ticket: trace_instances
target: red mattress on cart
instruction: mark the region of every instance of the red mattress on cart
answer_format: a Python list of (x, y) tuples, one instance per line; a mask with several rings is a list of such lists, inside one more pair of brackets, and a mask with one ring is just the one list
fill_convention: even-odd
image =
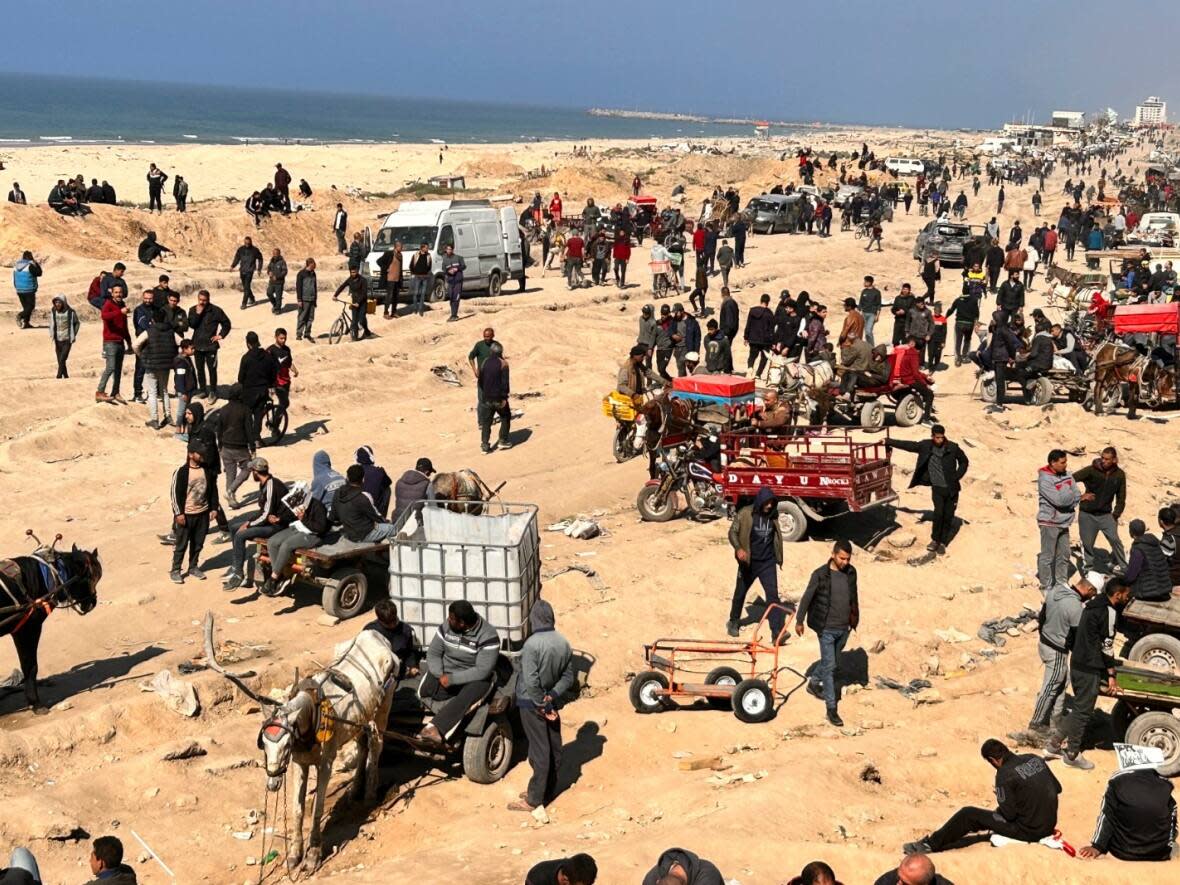
[(715, 398), (736, 399), (754, 395), (755, 381), (742, 376), (726, 374), (708, 374), (673, 378), (672, 387), (674, 393), (700, 394)]
[(1150, 304), (1120, 305), (1115, 308), (1114, 319), (1114, 329), (1117, 334), (1148, 333), (1177, 334), (1180, 314), (1180, 304), (1170, 302), (1162, 304)]

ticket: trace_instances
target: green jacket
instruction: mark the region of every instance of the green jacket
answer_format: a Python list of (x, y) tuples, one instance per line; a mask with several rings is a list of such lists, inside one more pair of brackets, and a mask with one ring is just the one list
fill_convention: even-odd
[[(764, 492), (769, 495), (769, 491), (764, 489), (760, 491), (755, 503), (741, 508), (737, 512), (729, 530), (728, 539), (735, 552), (739, 550), (745, 551), (747, 558), (749, 562), (751, 536), (755, 506), (758, 506), (758, 502)], [(774, 530), (774, 544), (776, 563), (781, 566), (783, 562), (783, 545), (780, 525), (776, 517), (773, 522)]]

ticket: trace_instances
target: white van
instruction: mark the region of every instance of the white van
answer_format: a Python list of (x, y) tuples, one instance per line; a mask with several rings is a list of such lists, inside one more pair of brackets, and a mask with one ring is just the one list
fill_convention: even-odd
[(519, 280), (523, 290), (525, 275), (521, 238), (515, 210), (511, 207), (494, 208), (488, 200), (431, 200), (402, 203), (396, 211), (387, 216), (361, 269), (374, 291), (379, 291), (380, 270), (377, 263), (382, 254), (393, 249), (396, 242), (402, 242), (404, 279), (409, 280), (409, 262), (424, 242), (430, 246), (436, 278), (430, 297), (432, 301), (444, 300), (446, 287), (441, 270), (444, 246), (450, 244), (466, 263), (463, 291), (485, 290), (492, 296), (498, 295), (507, 279)]
[(885, 160), (885, 168), (899, 175), (921, 175), (925, 170), (925, 164), (921, 160), (910, 158), (900, 158), (890, 157)]

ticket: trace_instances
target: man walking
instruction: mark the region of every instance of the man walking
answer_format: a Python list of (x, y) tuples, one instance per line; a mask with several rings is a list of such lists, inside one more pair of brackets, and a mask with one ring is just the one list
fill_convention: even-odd
[(348, 248), (346, 238), (348, 216), (341, 203), (337, 203), (333, 224), (333, 231), (335, 235), (339, 254), (345, 254)]
[(876, 346), (873, 334), (874, 327), (882, 305), (882, 298), (880, 290), (875, 287), (874, 277), (867, 274), (864, 278), (864, 286), (860, 294), (858, 306), (864, 320), (864, 340), (869, 344), (870, 348)]
[[(766, 487), (759, 489), (753, 503), (738, 510), (729, 529), (728, 538), (738, 564), (736, 581), (726, 628), (729, 636), (737, 637), (747, 594), (756, 580), (761, 584), (767, 606), (781, 605), (777, 581), (777, 571), (783, 561), (783, 544), (774, 494)], [(786, 613), (781, 607), (770, 612), (768, 619), (773, 637), (776, 641), (785, 626)]]
[(1126, 476), (1119, 466), (1117, 450), (1109, 445), (1101, 451), (1101, 457), (1074, 474), (1074, 479), (1082, 485), (1078, 521), (1083, 554), (1083, 569), (1087, 571), (1094, 567), (1094, 544), (1099, 532), (1105, 537), (1109, 545), (1113, 562), (1123, 572), (1127, 566), (1127, 556), (1118, 534), (1118, 522), (1124, 510), (1126, 498)]
[(241, 310), (254, 305), (256, 300), (252, 288), (252, 280), (255, 273), (261, 271), (263, 266), (263, 257), (261, 251), (254, 246), (250, 237), (245, 237), (242, 245), (236, 251), (230, 269), (238, 268), (242, 289), (242, 295)]
[(155, 163), (150, 163), (149, 170), (146, 177), (149, 185), (149, 213), (154, 210), (162, 213), (162, 194), (164, 186), (169, 176), (157, 167)]
[(931, 438), (917, 443), (895, 438), (887, 440), (887, 447), (915, 453), (919, 456), (908, 487), (927, 485), (931, 487), (933, 510), (931, 537), (927, 550), (940, 555), (946, 553), (946, 545), (951, 538), (962, 480), (968, 470), (969, 462), (967, 455), (957, 444), (947, 439), (944, 425), (936, 424), (931, 427)]
[(295, 286), (299, 309), (297, 320), (297, 331), (296, 340), (304, 340), (314, 344), (313, 324), (318, 295), (318, 284), (316, 274), (316, 261), (312, 258), (308, 258), (305, 263), (305, 267), (297, 274)]
[(480, 400), (477, 407), (481, 437), (481, 451), (486, 454), (491, 452), (490, 439), (493, 417), (498, 415), (500, 419), (500, 428), (497, 448), (501, 450), (510, 449), (511, 411), (509, 405), (510, 388), (509, 367), (503, 357), (503, 347), (498, 341), (489, 346), (489, 353), (478, 373), (478, 391)]
[[(102, 332), (102, 352), (104, 360), (104, 371), (100, 377), (95, 396), (96, 402), (115, 402), (121, 404), (127, 403), (120, 395), (121, 376), (125, 353), (131, 348), (132, 342), (128, 327), (128, 316), (130, 311), (125, 304), (125, 286), (121, 281), (111, 285), (109, 291), (110, 297), (104, 302), (101, 310)], [(110, 395), (105, 391), (109, 379), (112, 383)]]
[(27, 250), (22, 253), (22, 257), (13, 265), (13, 286), (21, 306), (21, 309), (17, 316), (17, 323), (19, 328), (24, 329), (30, 328), (31, 319), (36, 303), (36, 295), (38, 288), (38, 280), (43, 273), (41, 265), (35, 259), (32, 252)]
[(749, 350), (748, 354), (747, 373), (754, 368), (756, 360), (758, 364), (753, 376), (757, 378), (766, 367), (768, 351), (773, 344), (775, 324), (773, 312), (769, 308), (770, 294), (762, 293), (759, 306), (752, 308), (747, 316), (744, 338)]
[(441, 263), (441, 267), (447, 284), (448, 299), (450, 304), (450, 315), (447, 321), (452, 322), (458, 321), (458, 314), (462, 293), (466, 264), (464, 258), (454, 252), (453, 244), (447, 244), (444, 249), (444, 255)]
[(626, 288), (626, 273), (631, 254), (631, 249), (629, 237), (625, 232), (620, 231), (616, 236), (612, 249), (613, 267), (616, 286), (620, 289)]
[(288, 268), (279, 248), (275, 248), (267, 265), (268, 283), (266, 294), (267, 299), (271, 304), (273, 314), (279, 314), (282, 310), (283, 291)]
[(1068, 457), (1066, 451), (1055, 449), (1049, 452), (1047, 465), (1041, 468), (1037, 475), (1038, 501), (1037, 519), (1040, 537), (1040, 550), (1037, 561), (1038, 578), (1042, 595), (1046, 595), (1054, 583), (1066, 583), (1068, 579), (1069, 553), (1069, 530), (1074, 521), (1081, 494), (1073, 476), (1068, 472)]
[(812, 573), (796, 614), (796, 632), (799, 637), (804, 634), (805, 624), (816, 633), (820, 648), (820, 663), (808, 682), (808, 693), (825, 701), (827, 721), (838, 728), (844, 724), (838, 713), (838, 697), (835, 676), (839, 656), (842, 652), (851, 631), (856, 629), (859, 621), (859, 610), (857, 572), (851, 564), (852, 548), (848, 541), (841, 539), (834, 544), (828, 561)]
[(522, 647), (520, 677), (517, 682), (516, 703), (528, 745), (528, 759), (532, 772), (526, 792), (518, 800), (508, 804), (508, 810), (529, 812), (551, 803), (556, 796), (557, 776), (562, 756), (561, 720), (558, 710), (564, 694), (573, 687), (576, 675), (570, 643), (555, 628), (555, 618), (552, 606), (545, 600), (537, 599), (530, 612), (531, 634)]
[(1117, 660), (1114, 654), (1114, 641), (1118, 612), (1132, 597), (1130, 586), (1118, 578), (1108, 583), (1105, 593), (1095, 596), (1085, 603), (1077, 628), (1070, 661), (1070, 680), (1073, 696), (1073, 709), (1065, 725), (1063, 742), (1051, 739), (1045, 750), (1050, 755), (1062, 755), (1065, 765), (1083, 770), (1093, 770), (1094, 764), (1082, 756), (1082, 744), (1101, 687), (1104, 683), (1111, 692), (1117, 692), (1116, 670)]
[(719, 326), (720, 330), (732, 347), (732, 343), (736, 340), (740, 327), (740, 309), (737, 303), (732, 297), (728, 286), (723, 286), (721, 290), (721, 303), (719, 311)]

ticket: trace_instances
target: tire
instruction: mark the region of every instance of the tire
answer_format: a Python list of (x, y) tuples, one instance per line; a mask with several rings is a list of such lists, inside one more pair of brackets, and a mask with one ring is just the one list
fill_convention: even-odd
[(912, 393), (906, 393), (898, 403), (894, 412), (895, 422), (900, 427), (912, 427), (920, 422), (923, 412), (923, 407), (920, 399)]
[[(736, 669), (726, 666), (722, 666), (714, 669), (708, 673), (705, 679), (705, 685), (723, 685), (736, 686), (742, 682), (742, 676)], [(715, 709), (732, 709), (732, 698), (715, 698), (709, 697), (708, 704)]]
[(791, 543), (802, 540), (807, 532), (807, 517), (796, 502), (789, 500), (779, 501), (778, 508), (778, 520), (783, 543)]
[(1109, 413), (1123, 404), (1123, 390), (1121, 384), (1117, 383), (1112, 385), (1108, 385), (1103, 391), (1102, 398), (1102, 405), (1104, 413)]
[(489, 277), (488, 288), (488, 293), (490, 297), (496, 297), (500, 295), (502, 291), (502, 277), (498, 271), (493, 271)]
[(1124, 701), (1120, 699), (1115, 704), (1110, 713), (1112, 736), (1113, 742), (1123, 742), (1131, 722), (1134, 718), (1134, 714)]
[(339, 568), (323, 584), (322, 607), (326, 613), (343, 621), (356, 616), (364, 610), (368, 593), (368, 578), (361, 569), (352, 566)]
[(656, 671), (645, 671), (638, 674), (632, 679), (629, 689), (629, 697), (633, 707), (637, 713), (644, 714), (659, 712), (668, 706), (668, 700), (654, 696), (650, 693), (657, 688), (664, 689), (669, 687), (669, 680), (663, 673)]
[(1040, 377), (1033, 380), (1031, 403), (1036, 406), (1043, 406), (1048, 404), (1052, 401), (1053, 395), (1053, 385), (1050, 379), (1046, 377)]
[(1173, 777), (1180, 774), (1180, 721), (1169, 712), (1155, 711), (1142, 714), (1132, 721), (1126, 732), (1126, 743), (1137, 745), (1155, 747), (1164, 751), (1165, 761), (1156, 769), (1165, 777)]
[(655, 277), (654, 289), (656, 297), (661, 298), (666, 297), (669, 287), (669, 282), (666, 275), (661, 273)]
[(328, 337), (330, 344), (334, 345), (340, 343), (344, 336), (347, 330), (346, 324), (343, 318), (339, 318), (331, 325)]
[(774, 716), (774, 698), (767, 683), (760, 679), (746, 679), (738, 684), (732, 696), (732, 710), (738, 720), (747, 723), (759, 723), (767, 721)]
[(287, 411), (279, 407), (277, 403), (272, 403), (267, 407), (263, 417), (263, 432), (262, 442), (269, 446), (277, 445), (283, 438), (288, 428), (289, 418)]
[(441, 276), (435, 279), (434, 285), (431, 288), (429, 294), (429, 302), (434, 303), (446, 300), (447, 295), (445, 279)]
[(635, 454), (630, 442), (630, 438), (633, 432), (633, 425), (620, 425), (617, 429), (613, 439), (612, 450), (617, 463), (623, 463), (631, 459)]
[(860, 423), (863, 428), (875, 431), (879, 430), (884, 426), (885, 420), (885, 412), (884, 407), (879, 400), (873, 400), (862, 405), (860, 412)]
[(466, 737), (463, 745), (462, 762), (465, 777), (474, 783), (486, 785), (500, 781), (511, 767), (514, 748), (514, 737), (511, 724), (506, 715), (500, 714), (490, 718), (482, 735)]
[(1176, 676), (1180, 676), (1180, 639), (1164, 633), (1152, 633), (1141, 638), (1134, 643), (1128, 655), (1128, 660), (1164, 669)]
[(655, 500), (660, 489), (659, 485), (652, 484), (644, 486), (639, 492), (636, 503), (637, 510), (643, 520), (653, 522), (666, 522), (672, 520), (676, 514), (675, 493), (669, 493), (662, 507), (658, 507)]
[(984, 403), (995, 403), (997, 400), (997, 387), (994, 375), (993, 377), (982, 382), (981, 389), (981, 398)]

